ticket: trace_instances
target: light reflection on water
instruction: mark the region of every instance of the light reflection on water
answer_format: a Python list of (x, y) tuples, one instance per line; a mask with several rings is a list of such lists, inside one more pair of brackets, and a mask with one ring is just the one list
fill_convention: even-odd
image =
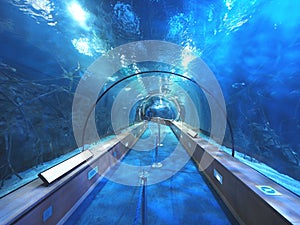
[(54, 3), (50, 0), (10, 0), (11, 4), (12, 4), (18, 7), (20, 11), (24, 12), (24, 13), (29, 15), (36, 20), (37, 23), (40, 23), (41, 19), (46, 20), (49, 26), (54, 26), (58, 23), (54, 19), (53, 14), (52, 14), (55, 9), (55, 7)]

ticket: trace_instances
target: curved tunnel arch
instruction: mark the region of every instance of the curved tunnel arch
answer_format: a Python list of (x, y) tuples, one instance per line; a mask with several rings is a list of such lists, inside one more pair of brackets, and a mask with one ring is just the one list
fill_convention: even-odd
[(143, 114), (141, 115), (143, 119), (149, 119), (149, 117), (160, 117), (165, 119), (178, 120), (179, 116), (179, 111), (180, 111), (177, 105), (171, 100), (161, 94), (157, 94), (159, 95), (150, 96), (143, 101), (142, 106), (143, 111), (142, 109)]
[(147, 96), (139, 99), (134, 106), (130, 113), (130, 119), (131, 117), (130, 124), (134, 122), (135, 121), (140, 121), (144, 119), (145, 119), (146, 112), (148, 107), (147, 106), (147, 101), (152, 97), (161, 97), (170, 104), (175, 112), (174, 113), (174, 117), (170, 118), (162, 117), (166, 119), (176, 120), (174, 121), (180, 120), (181, 110), (180, 104), (178, 103), (178, 99), (172, 96), (165, 96), (162, 94), (158, 94), (154, 96), (150, 95)]
[[(221, 106), (219, 102), (215, 97), (209, 90), (202, 86), (197, 83), (196, 81), (189, 77), (182, 75), (182, 74), (170, 71), (158, 70), (150, 70), (148, 71), (143, 71), (131, 74), (120, 79), (114, 83), (100, 94), (98, 97), (96, 101), (92, 106), (85, 121), (83, 128), (82, 137), (82, 144), (84, 142), (86, 129), (88, 121), (92, 113), (96, 106), (105, 95), (114, 87), (120, 83), (130, 78), (141, 75), (148, 75), (152, 73), (160, 73), (164, 74), (173, 75), (184, 79), (189, 81), (193, 83), (199, 88), (205, 92), (211, 97), (213, 98), (217, 105), (220, 110), (221, 113), (225, 118), (229, 129), (232, 147), (232, 154), (231, 154), (234, 158), (235, 152), (234, 139), (232, 127), (230, 122), (224, 110)], [(84, 151), (84, 143), (83, 146), (82, 147), (82, 151)]]

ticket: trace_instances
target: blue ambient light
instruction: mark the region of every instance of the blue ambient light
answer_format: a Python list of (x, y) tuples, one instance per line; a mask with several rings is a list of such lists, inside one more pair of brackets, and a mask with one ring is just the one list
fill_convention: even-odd
[(68, 6), (68, 10), (72, 16), (74, 20), (78, 22), (81, 26), (86, 26), (86, 22), (88, 13), (76, 2), (73, 2)]

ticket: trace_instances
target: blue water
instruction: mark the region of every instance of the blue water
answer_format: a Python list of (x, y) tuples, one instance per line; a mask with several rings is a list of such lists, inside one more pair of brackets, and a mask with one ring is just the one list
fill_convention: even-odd
[[(221, 87), (225, 100), (229, 120), (232, 124), (236, 150), (273, 168), (284, 175), (300, 180), (300, 146), (299, 142), (300, 136), (300, 22), (300, 0), (177, 0), (115, 0), (109, 1), (85, 0), (69, 1), (47, 0), (1, 0), (0, 5), (0, 169), (1, 185), (6, 185), (20, 181), (15, 172), (20, 173), (50, 161), (79, 147), (74, 138), (72, 122), (72, 106), (74, 94), (79, 81), (93, 62), (108, 51), (122, 44), (143, 40), (159, 40), (168, 41), (179, 45), (201, 57), (212, 71)], [(114, 133), (111, 123), (111, 108), (118, 93), (126, 87), (121, 85), (113, 88), (100, 103), (101, 107), (96, 113), (97, 127), (100, 138)], [(185, 81), (172, 77), (170, 81), (178, 84), (186, 90), (197, 106), (204, 119), (201, 124), (208, 132), (210, 128), (210, 112), (201, 90)], [(165, 111), (171, 119), (174, 113), (186, 114), (185, 102), (180, 100), (182, 95), (172, 86), (160, 88), (160, 92), (167, 93), (179, 99), (176, 105), (175, 98), (163, 100), (171, 103)], [(134, 65), (133, 70), (148, 70), (147, 65)], [(224, 144), (231, 147), (230, 135), (227, 131)], [(115, 82), (122, 76), (119, 74), (109, 79), (109, 85)], [(131, 90), (144, 90), (144, 86), (139, 84)], [(136, 108), (133, 107), (132, 121), (139, 116), (134, 116)], [(153, 93), (147, 90), (144, 97)], [(142, 97), (137, 104), (144, 104)], [(159, 65), (155, 69), (166, 69)], [(155, 87), (159, 82), (154, 82), (151, 86)], [(162, 111), (157, 111), (157, 115), (163, 115)]]
[[(148, 186), (146, 186), (146, 215), (147, 224), (204, 224), (206, 225), (237, 224), (217, 195), (210, 188), (205, 178), (199, 173), (195, 164), (190, 160), (180, 171), (170, 178), (160, 183)], [(142, 208), (140, 200), (141, 198), (141, 186), (128, 186), (112, 182), (104, 179), (98, 185), (76, 210), (65, 224), (79, 224), (142, 224)], [(154, 150), (141, 152), (134, 150), (137, 146), (134, 146), (123, 159), (123, 163), (134, 165), (151, 165), (153, 162), (153, 154)], [(164, 146), (160, 147), (158, 161), (160, 161), (169, 156), (177, 145), (178, 141), (169, 127), (163, 127), (163, 131), (166, 135), (162, 142)], [(135, 144), (141, 146), (142, 139)], [(140, 183), (140, 179), (137, 175), (136, 183)], [(150, 169), (148, 179), (153, 175)], [(146, 137), (150, 129), (145, 132)], [(152, 168), (155, 170), (161, 170), (158, 168)]]

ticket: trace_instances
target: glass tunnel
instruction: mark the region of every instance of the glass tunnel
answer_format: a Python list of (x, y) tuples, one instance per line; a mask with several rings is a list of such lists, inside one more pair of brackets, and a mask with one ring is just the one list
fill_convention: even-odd
[(300, 102), (300, 0), (180, 0), (176, 1), (166, 0), (72, 0), (68, 1), (48, 0), (0, 0), (0, 220), (0, 224), (218, 224), (300, 224)]

